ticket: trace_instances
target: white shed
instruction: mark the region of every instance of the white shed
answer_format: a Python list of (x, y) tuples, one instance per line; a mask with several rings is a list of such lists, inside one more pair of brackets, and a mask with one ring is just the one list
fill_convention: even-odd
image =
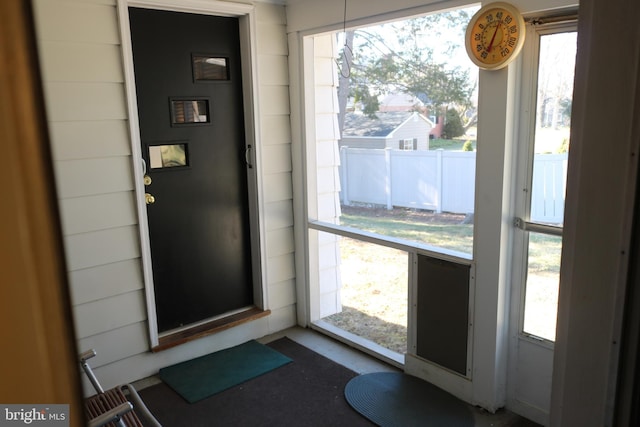
[(380, 149), (387, 148), (405, 150), (429, 150), (429, 133), (435, 124), (418, 112), (396, 111), (393, 112), (377, 112), (374, 116), (370, 117), (361, 113), (347, 113), (340, 143), (341, 147)]

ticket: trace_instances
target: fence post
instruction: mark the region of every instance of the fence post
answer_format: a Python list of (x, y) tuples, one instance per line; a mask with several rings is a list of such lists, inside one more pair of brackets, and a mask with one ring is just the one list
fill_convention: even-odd
[(340, 178), (341, 183), (340, 196), (342, 199), (342, 203), (346, 206), (350, 205), (349, 199), (348, 182), (348, 169), (347, 165), (348, 161), (348, 147), (343, 145), (340, 149), (340, 171), (341, 169)]
[(436, 199), (436, 213), (442, 213), (442, 202), (443, 180), (443, 154), (444, 150), (441, 148), (436, 150), (436, 192), (437, 190)]
[(385, 150), (385, 184), (386, 204), (388, 210), (392, 210), (393, 206), (392, 203), (391, 184), (391, 147), (386, 147)]

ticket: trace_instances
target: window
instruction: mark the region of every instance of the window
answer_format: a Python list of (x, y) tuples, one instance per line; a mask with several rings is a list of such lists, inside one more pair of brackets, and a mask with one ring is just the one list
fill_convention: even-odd
[(530, 184), (529, 198), (526, 202), (529, 208), (520, 224), (525, 232), (527, 241), (525, 255), (526, 268), (523, 333), (551, 341), (555, 340), (559, 278), (562, 242), (562, 235), (569, 140), (577, 35), (576, 31), (544, 33), (540, 35), (537, 75), (536, 113), (533, 140), (533, 155), (529, 158)]
[(401, 139), (399, 144), (399, 148), (402, 150), (416, 150), (417, 148), (417, 139), (413, 138), (414, 139)]
[[(464, 47), (465, 24), (478, 7), (473, 7), (340, 33), (305, 38), (305, 61), (313, 71), (310, 91), (315, 95), (307, 138), (307, 193), (309, 224), (310, 317), (313, 325), (373, 350), (391, 362), (402, 363), (403, 353), (414, 350), (415, 341), (408, 329), (409, 295), (414, 284), (413, 266), (419, 252), (470, 261), (473, 245), (473, 220), (475, 177), (475, 152), (464, 152), (463, 147), (467, 141), (475, 142), (475, 131), (478, 70), (467, 57)], [(372, 123), (368, 127), (354, 128), (353, 123)], [(450, 121), (458, 126), (444, 128)]]

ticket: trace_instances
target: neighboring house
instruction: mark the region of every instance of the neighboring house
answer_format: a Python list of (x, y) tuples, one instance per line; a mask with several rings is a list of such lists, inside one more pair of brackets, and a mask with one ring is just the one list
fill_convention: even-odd
[(431, 138), (440, 138), (443, 132), (444, 116), (435, 114), (431, 111), (429, 109), (422, 100), (410, 94), (404, 93), (393, 93), (382, 97), (379, 101), (379, 111), (383, 112), (402, 111), (407, 112), (412, 111), (416, 111), (429, 118), (433, 125), (430, 132)]
[(422, 113), (426, 113), (426, 108), (423, 102), (413, 95), (405, 93), (392, 93), (379, 98), (379, 111), (383, 112), (402, 111), (418, 111)]
[(435, 124), (418, 112), (395, 111), (393, 112), (377, 112), (373, 118), (361, 113), (347, 113), (340, 143), (340, 147), (382, 149), (387, 148), (405, 150), (429, 150), (429, 133)]

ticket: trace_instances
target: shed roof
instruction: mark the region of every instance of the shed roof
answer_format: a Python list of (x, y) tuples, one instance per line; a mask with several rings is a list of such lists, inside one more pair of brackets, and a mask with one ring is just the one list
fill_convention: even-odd
[(370, 117), (361, 113), (346, 113), (343, 131), (343, 137), (357, 136), (362, 137), (387, 137), (396, 129), (415, 114), (426, 122), (431, 123), (425, 117), (415, 112), (407, 111), (396, 111), (392, 112), (376, 112), (374, 117)]

